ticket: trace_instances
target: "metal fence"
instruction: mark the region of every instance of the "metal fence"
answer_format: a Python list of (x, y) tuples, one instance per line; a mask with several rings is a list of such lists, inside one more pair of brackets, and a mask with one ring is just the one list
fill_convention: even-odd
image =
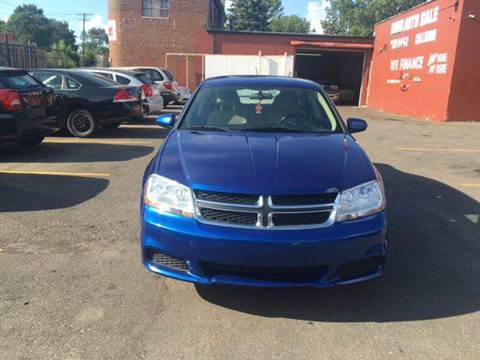
[(0, 42), (0, 66), (12, 67), (19, 68), (37, 68), (45, 66), (45, 51), (34, 46), (28, 45), (22, 45), (5, 42)]

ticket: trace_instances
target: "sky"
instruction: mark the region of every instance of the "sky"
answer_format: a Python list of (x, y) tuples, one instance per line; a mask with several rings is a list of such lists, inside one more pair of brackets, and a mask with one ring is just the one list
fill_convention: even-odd
[[(86, 24), (87, 29), (94, 27), (102, 27), (106, 28), (108, 20), (108, 0), (0, 0), (0, 19), (6, 20), (13, 11), (16, 6), (27, 3), (36, 5), (44, 10), (46, 16), (69, 22), (70, 28), (74, 30), (78, 37), (81, 33), (82, 24), (79, 13), (87, 13), (92, 14)], [(325, 15), (325, 10), (328, 0), (282, 0), (286, 15), (294, 14), (306, 17), (311, 22), (312, 26), (316, 33), (323, 33), (320, 22)]]

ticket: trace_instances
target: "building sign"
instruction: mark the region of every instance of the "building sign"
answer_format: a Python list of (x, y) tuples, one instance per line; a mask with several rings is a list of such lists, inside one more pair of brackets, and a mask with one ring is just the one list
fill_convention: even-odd
[(422, 27), (438, 22), (439, 18), (439, 13), (440, 9), (439, 6), (432, 8), (419, 13), (415, 14), (399, 20), (392, 23), (391, 28), (391, 35), (393, 35)]
[(108, 23), (108, 28), (107, 30), (109, 41), (117, 41), (117, 33), (116, 24), (116, 20), (109, 20)]
[[(393, 85), (400, 84), (401, 91), (407, 91), (413, 86), (423, 83), (426, 76), (439, 76), (448, 73), (448, 54), (445, 52), (426, 53), (421, 51), (428, 51), (429, 47), (423, 47), (424, 44), (428, 44), (435, 43), (438, 38), (438, 28), (425, 30), (420, 28), (439, 22), (440, 7), (436, 6), (412, 15), (405, 15), (401, 19), (392, 22), (390, 30), (390, 48), (396, 52), (399, 52), (397, 56), (390, 60), (390, 70), (393, 76), (386, 82)], [(411, 54), (412, 51), (408, 51), (408, 47), (414, 47), (415, 51)], [(412, 31), (412, 33), (404, 34), (408, 31)]]
[(436, 74), (446, 74), (447, 72), (448, 67), (447, 63), (448, 59), (448, 54), (446, 53), (435, 53), (430, 55), (428, 63), (428, 73), (429, 75)]
[(414, 57), (397, 59), (391, 60), (391, 71), (402, 71), (419, 70), (423, 69), (424, 65), (424, 56), (417, 56), (419, 57)]
[(433, 29), (425, 32), (423, 32), (416, 34), (415, 39), (415, 45), (417, 45), (431, 42), (435, 42), (437, 38), (437, 29)]
[(393, 49), (404, 48), (408, 47), (409, 41), (409, 36), (405, 36), (405, 37), (396, 38), (391, 40), (391, 48)]

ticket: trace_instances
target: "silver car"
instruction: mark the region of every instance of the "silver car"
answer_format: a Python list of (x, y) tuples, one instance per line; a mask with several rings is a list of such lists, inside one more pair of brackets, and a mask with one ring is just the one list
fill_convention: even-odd
[(172, 73), (165, 68), (158, 67), (139, 66), (135, 67), (126, 67), (121, 69), (140, 71), (144, 73), (148, 76), (157, 84), (161, 85), (162, 96), (164, 96), (165, 104), (167, 105), (172, 102), (175, 103), (185, 103), (192, 96), (192, 92), (188, 89), (179, 85)]
[(82, 70), (96, 74), (110, 79), (122, 85), (131, 85), (141, 87), (145, 96), (145, 113), (147, 114), (160, 113), (164, 108), (164, 101), (161, 95), (160, 86), (156, 84), (145, 74), (139, 71), (130, 71), (117, 69), (103, 68), (83, 68)]

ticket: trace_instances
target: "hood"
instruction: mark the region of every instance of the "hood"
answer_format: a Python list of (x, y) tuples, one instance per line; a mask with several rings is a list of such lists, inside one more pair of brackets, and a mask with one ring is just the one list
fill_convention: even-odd
[(193, 131), (178, 130), (171, 133), (158, 160), (156, 172), (197, 189), (225, 192), (263, 194), (307, 194), (331, 192), (337, 192), (375, 178), (373, 167), (363, 151), (350, 136), (342, 134), (293, 134), (197, 132)]

